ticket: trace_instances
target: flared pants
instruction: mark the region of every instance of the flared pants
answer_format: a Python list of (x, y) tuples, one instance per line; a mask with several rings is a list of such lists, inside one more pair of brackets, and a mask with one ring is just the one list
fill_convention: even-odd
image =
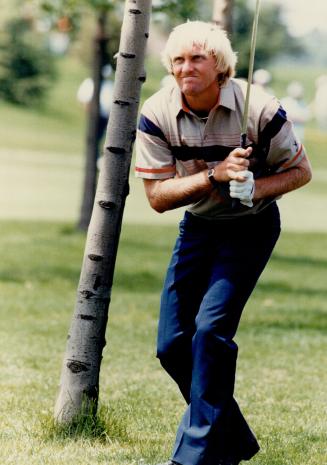
[(252, 292), (260, 275), (265, 267), (280, 233), (280, 221), (277, 203), (273, 203), (260, 213), (236, 219), (214, 222), (199, 218), (187, 212), (180, 224), (180, 230), (168, 269), (162, 294), (158, 334), (157, 355), (163, 367), (175, 381), (187, 403), (187, 407), (178, 429), (172, 459), (182, 465), (216, 465), (222, 460), (248, 460), (260, 450), (256, 438), (246, 422), (234, 397), (235, 376), (238, 347), (234, 340), (244, 306)]

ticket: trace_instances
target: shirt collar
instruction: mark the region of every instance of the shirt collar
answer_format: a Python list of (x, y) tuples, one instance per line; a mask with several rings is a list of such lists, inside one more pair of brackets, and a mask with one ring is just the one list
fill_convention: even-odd
[[(216, 107), (223, 106), (231, 110), (235, 111), (236, 107), (235, 102), (235, 97), (233, 87), (231, 80), (229, 80), (227, 84), (220, 89), (220, 94), (219, 101)], [(190, 111), (183, 101), (182, 94), (179, 89), (177, 85), (174, 88), (172, 95), (175, 108), (174, 107), (176, 118), (182, 111), (190, 114)]]
[(184, 112), (189, 113), (190, 111), (186, 106), (183, 101), (182, 93), (181, 92), (179, 88), (176, 83), (173, 88), (172, 97), (172, 102), (174, 106), (174, 110), (176, 117), (182, 112)]
[(220, 97), (220, 105), (225, 107), (231, 110), (235, 111), (236, 107), (235, 101), (235, 97), (233, 85), (231, 80), (228, 80), (227, 84), (221, 88)]

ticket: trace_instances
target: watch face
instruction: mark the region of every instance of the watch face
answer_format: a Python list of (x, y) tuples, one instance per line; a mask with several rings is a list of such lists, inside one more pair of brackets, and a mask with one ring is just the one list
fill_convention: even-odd
[(208, 170), (208, 178), (213, 186), (216, 187), (217, 187), (218, 183), (215, 179), (214, 176), (214, 169), (212, 168)]

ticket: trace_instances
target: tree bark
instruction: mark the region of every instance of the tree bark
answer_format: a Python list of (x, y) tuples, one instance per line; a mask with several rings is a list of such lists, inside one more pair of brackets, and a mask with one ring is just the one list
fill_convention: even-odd
[(221, 28), (227, 31), (228, 35), (231, 36), (233, 31), (232, 22), (232, 16), (233, 6), (234, 0), (214, 0), (213, 7), (213, 21), (217, 24), (221, 26)]
[(126, 0), (114, 89), (113, 103), (106, 138), (103, 164), (101, 168), (90, 225), (88, 232), (75, 309), (70, 329), (64, 358), (59, 392), (54, 413), (56, 420), (61, 423), (71, 422), (78, 414), (96, 412), (99, 391), (99, 377), (102, 352), (105, 343), (105, 335), (114, 270), (125, 200), (129, 190), (128, 178), (135, 135), (141, 85), (145, 81), (144, 58), (148, 32), (151, 0)]
[(99, 142), (100, 106), (100, 92), (102, 77), (102, 70), (105, 63), (107, 39), (105, 28), (107, 15), (107, 11), (101, 11), (97, 18), (97, 24), (96, 33), (93, 42), (93, 52), (92, 75), (94, 86), (93, 93), (88, 112), (85, 149), (85, 162), (84, 177), (80, 217), (78, 223), (78, 229), (86, 231), (89, 225), (92, 212), (96, 188), (97, 176), (97, 159), (99, 155)]

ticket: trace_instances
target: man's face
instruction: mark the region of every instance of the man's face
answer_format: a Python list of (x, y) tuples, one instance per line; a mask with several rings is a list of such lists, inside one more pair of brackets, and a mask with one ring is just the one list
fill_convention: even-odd
[(185, 96), (196, 96), (201, 97), (202, 93), (204, 95), (213, 91), (217, 93), (218, 86), (217, 77), (218, 73), (216, 67), (216, 61), (214, 57), (206, 52), (201, 46), (194, 45), (189, 49), (181, 50), (179, 53), (172, 57), (172, 72), (181, 90)]

